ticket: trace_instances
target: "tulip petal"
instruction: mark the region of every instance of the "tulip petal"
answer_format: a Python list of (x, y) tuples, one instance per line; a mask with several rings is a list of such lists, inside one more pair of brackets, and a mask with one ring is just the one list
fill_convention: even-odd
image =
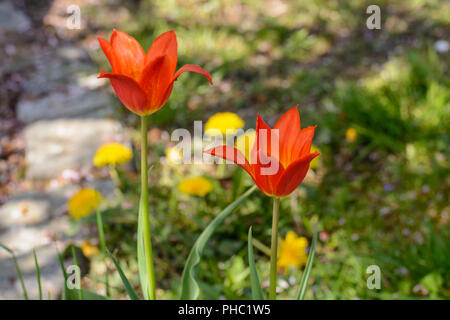
[[(224, 146), (215, 147), (205, 151), (204, 152), (224, 159), (232, 161), (244, 169), (251, 177), (260, 190), (268, 195), (272, 195), (273, 187), (275, 185), (271, 179), (275, 179), (273, 175), (261, 174), (263, 173), (267, 173), (268, 169), (267, 168), (270, 164), (258, 166), (256, 165), (250, 165), (243, 154), (237, 149), (233, 147), (224, 145)], [(261, 167), (265, 168), (261, 172)], [(256, 175), (256, 170), (258, 172)], [(273, 161), (277, 161), (276, 159)]]
[(172, 75), (169, 71), (171, 63), (170, 59), (167, 55), (163, 55), (151, 60), (148, 64), (147, 64), (142, 72), (141, 77), (139, 83), (146, 93), (152, 109), (159, 109), (163, 104), (164, 100), (167, 101), (168, 97), (166, 92), (170, 87), (171, 83)]
[(297, 141), (301, 138), (300, 135), (301, 130), (300, 123), (300, 116), (298, 110), (298, 105), (288, 111), (278, 120), (273, 129), (279, 129), (279, 158), (284, 167), (287, 167), (291, 161), (291, 157), (293, 148)]
[(255, 176), (254, 180), (257, 184), (260, 189), (267, 195), (272, 196), (276, 194), (276, 189), (278, 182), (282, 176), (284, 169), (282, 165), (277, 158), (270, 156), (266, 154), (261, 150), (259, 150), (258, 159), (258, 163), (255, 165), (253, 165), (254, 176)]
[(175, 74), (172, 81), (174, 81), (184, 72), (193, 72), (204, 75), (207, 78), (211, 85), (213, 85), (212, 79), (210, 75), (207, 71), (200, 67), (201, 66), (191, 64), (187, 64), (187, 65), (182, 66)]
[(162, 34), (155, 39), (148, 51), (145, 58), (145, 65), (148, 65), (152, 60), (156, 59), (161, 56), (167, 56), (168, 61), (168, 67), (167, 71), (171, 76), (175, 73), (177, 62), (177, 40), (175, 32), (172, 30)]
[(301, 157), (310, 153), (312, 141), (316, 127), (317, 126), (311, 126), (301, 130), (299, 135), (292, 149), (291, 157), (290, 162), (292, 162)]
[(310, 162), (320, 154), (316, 152), (309, 154), (305, 155), (299, 159), (288, 166), (284, 171), (276, 186), (276, 190), (275, 194), (280, 197), (290, 194), (293, 190), (299, 186), (305, 177), (308, 171)]
[(279, 148), (278, 144), (279, 140), (278, 134), (269, 127), (264, 121), (258, 113), (257, 117), (256, 130), (256, 138), (255, 142), (251, 151), (251, 160), (255, 159), (257, 163), (259, 160), (257, 156), (259, 156), (261, 150), (263, 152), (260, 154), (266, 154), (270, 156), (276, 157), (278, 159), (279, 152)]
[(112, 48), (109, 42), (106, 40), (102, 38), (98, 37), (98, 40), (101, 48), (108, 60), (112, 68), (112, 72), (115, 72), (114, 67), (114, 55), (112, 51)]
[(223, 159), (231, 161), (238, 165), (248, 172), (253, 179), (254, 177), (253, 168), (248, 162), (242, 152), (235, 148), (230, 146), (222, 145), (224, 146), (218, 146), (204, 151), (204, 153), (219, 157)]
[(170, 97), (171, 94), (173, 89), (173, 83), (174, 82), (170, 83), (168, 88), (166, 90), (163, 96), (162, 97), (160, 104), (160, 106), (164, 106), (167, 102)]
[(134, 79), (120, 74), (106, 73), (102, 71), (98, 78), (109, 78), (112, 86), (118, 97), (123, 104), (131, 111), (139, 115), (143, 115), (146, 114), (147, 99), (145, 93)]
[(114, 73), (125, 75), (137, 81), (139, 78), (140, 73), (144, 65), (145, 59), (145, 53), (139, 43), (134, 38), (119, 30), (114, 30), (110, 39), (110, 44), (112, 48), (112, 52), (114, 56), (112, 68)]
[(206, 71), (200, 67), (196, 65), (185, 65), (179, 69), (174, 76), (166, 89), (164, 94), (161, 99), (161, 105), (164, 105), (167, 101), (170, 96), (171, 93), (173, 88), (173, 83), (181, 74), (182, 73), (188, 71), (195, 72), (201, 74), (202, 74), (208, 79), (211, 84), (213, 84), (212, 81), (210, 74)]

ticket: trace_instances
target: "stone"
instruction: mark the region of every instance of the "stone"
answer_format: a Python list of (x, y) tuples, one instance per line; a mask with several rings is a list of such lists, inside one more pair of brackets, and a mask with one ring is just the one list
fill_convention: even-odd
[[(65, 205), (66, 199), (56, 193), (52, 193), (32, 191), (16, 195), (0, 208), (0, 243), (13, 250), (22, 273), (29, 296), (33, 299), (38, 299), (38, 288), (33, 253), (33, 249), (36, 249), (40, 270), (43, 291), (47, 297), (49, 292), (54, 298), (58, 294), (63, 283), (62, 273), (60, 269), (55, 245), (52, 239), (57, 238), (63, 239), (69, 227), (68, 219), (59, 208)], [(10, 253), (0, 247), (0, 299), (23, 299), (22, 289), (17, 274), (13, 259)]]
[[(57, 250), (54, 244), (36, 248), (36, 255), (38, 260), (41, 278), (41, 283), (44, 299), (48, 299), (49, 294), (54, 300), (61, 291), (64, 283), (64, 278), (59, 263)], [(16, 270), (13, 259), (9, 253), (2, 253), (0, 256), (0, 300), (9, 300), (24, 299), (23, 292)], [(29, 252), (26, 254), (16, 254), (17, 261), (20, 268), (28, 295), (30, 299), (38, 299), (39, 295), (33, 252)], [(0, 249), (0, 251), (7, 252), (5, 251)]]
[(117, 140), (121, 135), (122, 131), (122, 127), (119, 122), (107, 119), (59, 119), (61, 120), (39, 121), (27, 126), (24, 131), (25, 147), (25, 159), (27, 166), (26, 173), (26, 177), (30, 179), (49, 179), (56, 176), (65, 169), (72, 169), (76, 170), (92, 165), (92, 159), (99, 146), (107, 142)]
[(29, 18), (25, 14), (18, 10), (14, 8), (14, 6), (9, 2), (2, 2), (0, 5), (0, 31), (6, 31), (19, 33), (28, 30), (31, 26), (31, 22)]
[(19, 195), (14, 197), (3, 205), (0, 209), (0, 231), (4, 228), (17, 226), (18, 225), (29, 225), (42, 223), (48, 220), (50, 216), (49, 212), (52, 207), (52, 203), (56, 200), (52, 200), (51, 197), (32, 192), (33, 193)]
[[(16, 57), (15, 59), (23, 60), (24, 59), (31, 63), (33, 72), (26, 78), (23, 84), (24, 96), (36, 98), (54, 91), (63, 88), (67, 85), (72, 85), (78, 83), (78, 78), (96, 74), (95, 69), (86, 51), (81, 48), (70, 46), (65, 46), (57, 49), (46, 50), (34, 56), (30, 57), (28, 52), (24, 52), (19, 56), (25, 56), (22, 58)], [(25, 71), (31, 68), (28, 66), (24, 65)]]
[[(54, 300), (63, 288), (63, 276), (60, 268), (55, 240), (57, 241), (58, 250), (62, 251), (69, 241), (80, 243), (86, 235), (84, 230), (80, 230), (72, 236), (67, 236), (71, 226), (69, 217), (66, 213), (68, 198), (79, 189), (79, 185), (71, 184), (41, 192), (31, 191), (16, 195), (0, 208), (0, 243), (13, 250), (22, 273), (28, 294), (31, 299), (38, 299), (38, 288), (33, 253), (35, 248), (39, 264), (44, 297), (47, 298), (49, 293)], [(22, 289), (11, 254), (0, 247), (0, 300), (9, 299), (23, 299)], [(108, 179), (102, 179), (85, 182), (85, 187), (95, 188), (106, 198), (114, 195), (114, 183)]]
[[(26, 253), (37, 247), (49, 244), (54, 237), (63, 237), (68, 225), (62, 221), (67, 218), (64, 214), (67, 197), (64, 191), (67, 187), (63, 189), (46, 192), (31, 191), (18, 194), (9, 199), (5, 204), (0, 207), (0, 242), (19, 254)], [(59, 227), (55, 229), (51, 227), (51, 221), (58, 218)], [(2, 253), (0, 251), (0, 258)]]
[(100, 88), (109, 82), (104, 79), (97, 79), (97, 73), (93, 73), (93, 65), (86, 51), (74, 46), (64, 46), (55, 50), (48, 50), (32, 58), (33, 72), (23, 81), (23, 92), (17, 104), (17, 118), (26, 124), (40, 120), (45, 120), (74, 117), (87, 118), (104, 118), (112, 116), (114, 111), (110, 106), (110, 99), (106, 91)]
[(67, 86), (64, 91), (57, 91), (38, 99), (23, 99), (19, 101), (17, 108), (17, 115), (19, 120), (25, 123), (29, 123), (41, 120), (48, 120), (62, 118), (78, 117), (91, 118), (101, 118), (110, 116), (114, 110), (109, 106), (109, 97), (105, 92), (101, 91), (87, 90), (77, 86)]

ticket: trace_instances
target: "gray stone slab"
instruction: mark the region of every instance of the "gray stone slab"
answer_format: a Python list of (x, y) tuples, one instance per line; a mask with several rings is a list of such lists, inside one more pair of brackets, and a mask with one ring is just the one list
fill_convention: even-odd
[[(44, 299), (47, 299), (49, 294), (53, 300), (59, 295), (63, 286), (64, 280), (62, 272), (59, 265), (56, 247), (53, 245), (47, 245), (45, 246), (36, 248), (36, 255), (38, 260), (41, 278), (41, 283)], [(24, 299), (23, 292), (16, 270), (13, 260), (10, 255), (1, 254), (0, 257), (0, 300), (13, 300)], [(30, 299), (38, 299), (39, 293), (33, 254), (30, 252), (22, 254), (16, 254), (17, 261), (21, 270), (27, 292)]]
[(109, 105), (109, 96), (103, 91), (87, 90), (77, 86), (68, 86), (62, 91), (57, 91), (49, 94), (41, 98), (35, 99), (22, 99), (17, 106), (17, 115), (19, 120), (25, 123), (31, 123), (40, 120), (46, 120), (75, 117), (94, 118), (104, 118), (112, 115), (113, 110)]
[(116, 136), (120, 136), (123, 127), (117, 121), (105, 119), (60, 119), (62, 120), (44, 121), (39, 121), (27, 126), (24, 134), (26, 147), (25, 148), (25, 154), (27, 166), (26, 176), (31, 179), (48, 179), (56, 176), (65, 169), (78, 169), (92, 165), (92, 159), (99, 146), (106, 142), (114, 140)]
[[(70, 241), (81, 242), (87, 234), (82, 230), (70, 237), (66, 234), (70, 228), (70, 219), (66, 213), (66, 206), (68, 198), (81, 187), (77, 185), (67, 185), (42, 192), (31, 191), (16, 195), (0, 207), (0, 243), (14, 251), (23, 276), (28, 293), (31, 299), (38, 299), (38, 288), (33, 253), (33, 248), (37, 252), (44, 298), (47, 298), (49, 293), (53, 299), (57, 297), (63, 285), (63, 278), (58, 259), (55, 241), (57, 241), (59, 250), (63, 250)], [(9, 299), (23, 299), (23, 293), (14, 263), (10, 253), (0, 248), (0, 300)], [(114, 195), (114, 183), (108, 179), (87, 181), (83, 186), (94, 188), (99, 191), (107, 198)]]
[(0, 32), (2, 31), (15, 32), (19, 33), (28, 30), (31, 26), (31, 22), (29, 18), (25, 14), (18, 10), (8, 1), (3, 1), (5, 2), (0, 3)]

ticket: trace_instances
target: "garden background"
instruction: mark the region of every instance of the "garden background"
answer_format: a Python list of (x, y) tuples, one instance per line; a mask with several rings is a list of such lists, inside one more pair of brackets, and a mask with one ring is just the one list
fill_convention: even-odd
[[(63, 280), (57, 254), (75, 245), (83, 274), (82, 285), (94, 292), (104, 293), (104, 272), (109, 271), (113, 298), (127, 297), (113, 263), (106, 265), (99, 251), (95, 214), (76, 221), (68, 214), (67, 201), (80, 187), (95, 187), (105, 199), (101, 207), (108, 248), (113, 252), (133, 285), (139, 288), (135, 241), (137, 221), (139, 152), (138, 118), (120, 105), (107, 80), (97, 78), (100, 69), (111, 70), (97, 42), (98, 35), (107, 39), (115, 27), (136, 37), (146, 51), (156, 36), (172, 28), (178, 36), (179, 66), (190, 62), (204, 67), (213, 77), (214, 87), (198, 75), (181, 76), (167, 105), (150, 118), (150, 208), (158, 284), (157, 297), (169, 299), (178, 297), (181, 273), (189, 251), (199, 234), (221, 210), (254, 183), (235, 166), (229, 164), (224, 174), (213, 165), (173, 165), (167, 149), (173, 145), (169, 137), (175, 128), (193, 129), (194, 120), (205, 121), (217, 112), (234, 112), (245, 120), (245, 128), (254, 128), (257, 112), (272, 126), (282, 113), (299, 103), (303, 127), (317, 124), (313, 145), (322, 152), (301, 187), (281, 202), (280, 235), (284, 238), (289, 230), (311, 241), (313, 224), (319, 223), (319, 239), (306, 299), (450, 298), (449, 179), (450, 78), (449, 74), (450, 2), (437, 0), (391, 1), (347, 1), (229, 0), (223, 1), (177, 0), (155, 1), (143, 0), (55, 1), (8, 0), (0, 2), (0, 241), (15, 252), (31, 297), (38, 297), (32, 249), (36, 248), (46, 298), (59, 298)], [(251, 295), (247, 253), (247, 231), (252, 225), (260, 276), (265, 288), (268, 284), (269, 260), (265, 252), (270, 242), (271, 201), (258, 190), (232, 214), (211, 238), (200, 266), (201, 298), (249, 299)], [(108, 168), (96, 168), (91, 161), (100, 144), (118, 140), (133, 150), (133, 160), (117, 169), (118, 180), (112, 182)], [(0, 253), (0, 299), (22, 298), (21, 288), (11, 255), (3, 249)], [(279, 298), (294, 297), (301, 268), (287, 268), (279, 274)], [(214, 187), (202, 197), (185, 194), (178, 186), (185, 177), (205, 177)], [(366, 8), (373, 3), (381, 7), (381, 30), (368, 30)], [(381, 271), (381, 289), (368, 289), (366, 267), (377, 264)], [(68, 29), (68, 7), (75, 4), (81, 11), (81, 29)]]

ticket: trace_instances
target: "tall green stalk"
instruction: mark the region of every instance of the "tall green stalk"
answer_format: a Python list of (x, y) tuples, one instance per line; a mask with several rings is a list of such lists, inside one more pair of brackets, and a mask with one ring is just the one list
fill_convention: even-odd
[[(106, 243), (105, 239), (104, 232), (103, 224), (101, 214), (98, 208), (97, 207), (96, 214), (98, 231), (101, 249), (102, 253), (105, 259), (107, 256), (106, 247)], [(109, 284), (108, 267), (106, 260), (105, 261), (105, 266), (106, 270), (105, 275), (105, 281), (106, 293), (107, 297), (110, 297), (110, 288)]]
[(147, 133), (147, 120), (145, 116), (141, 116), (141, 187), (141, 194), (142, 216), (144, 244), (145, 257), (145, 261), (148, 285), (148, 296), (150, 300), (155, 300), (155, 278), (153, 260), (152, 251), (151, 234), (149, 216), (148, 174), (147, 153), (148, 148)]
[(270, 268), (270, 283), (269, 300), (276, 300), (276, 291), (277, 269), (277, 261), (278, 239), (278, 231), (279, 209), (280, 200), (278, 197), (274, 197), (273, 207), (272, 226), (271, 245)]
[[(77, 288), (78, 296), (78, 300), (83, 300), (83, 294), (81, 286), (81, 274), (74, 273), (80, 278), (78, 278), (79, 284), (79, 288)], [(72, 253), (72, 255), (74, 263), (78, 270), (80, 270), (79, 267), (78, 260), (76, 254), (75, 247), (72, 245), (71, 249)]]
[(43, 298), (41, 282), (40, 271), (40, 270), (35, 248), (34, 250), (33, 248), (34, 263), (35, 261), (36, 276), (38, 285), (39, 295), (39, 300), (42, 300)]

